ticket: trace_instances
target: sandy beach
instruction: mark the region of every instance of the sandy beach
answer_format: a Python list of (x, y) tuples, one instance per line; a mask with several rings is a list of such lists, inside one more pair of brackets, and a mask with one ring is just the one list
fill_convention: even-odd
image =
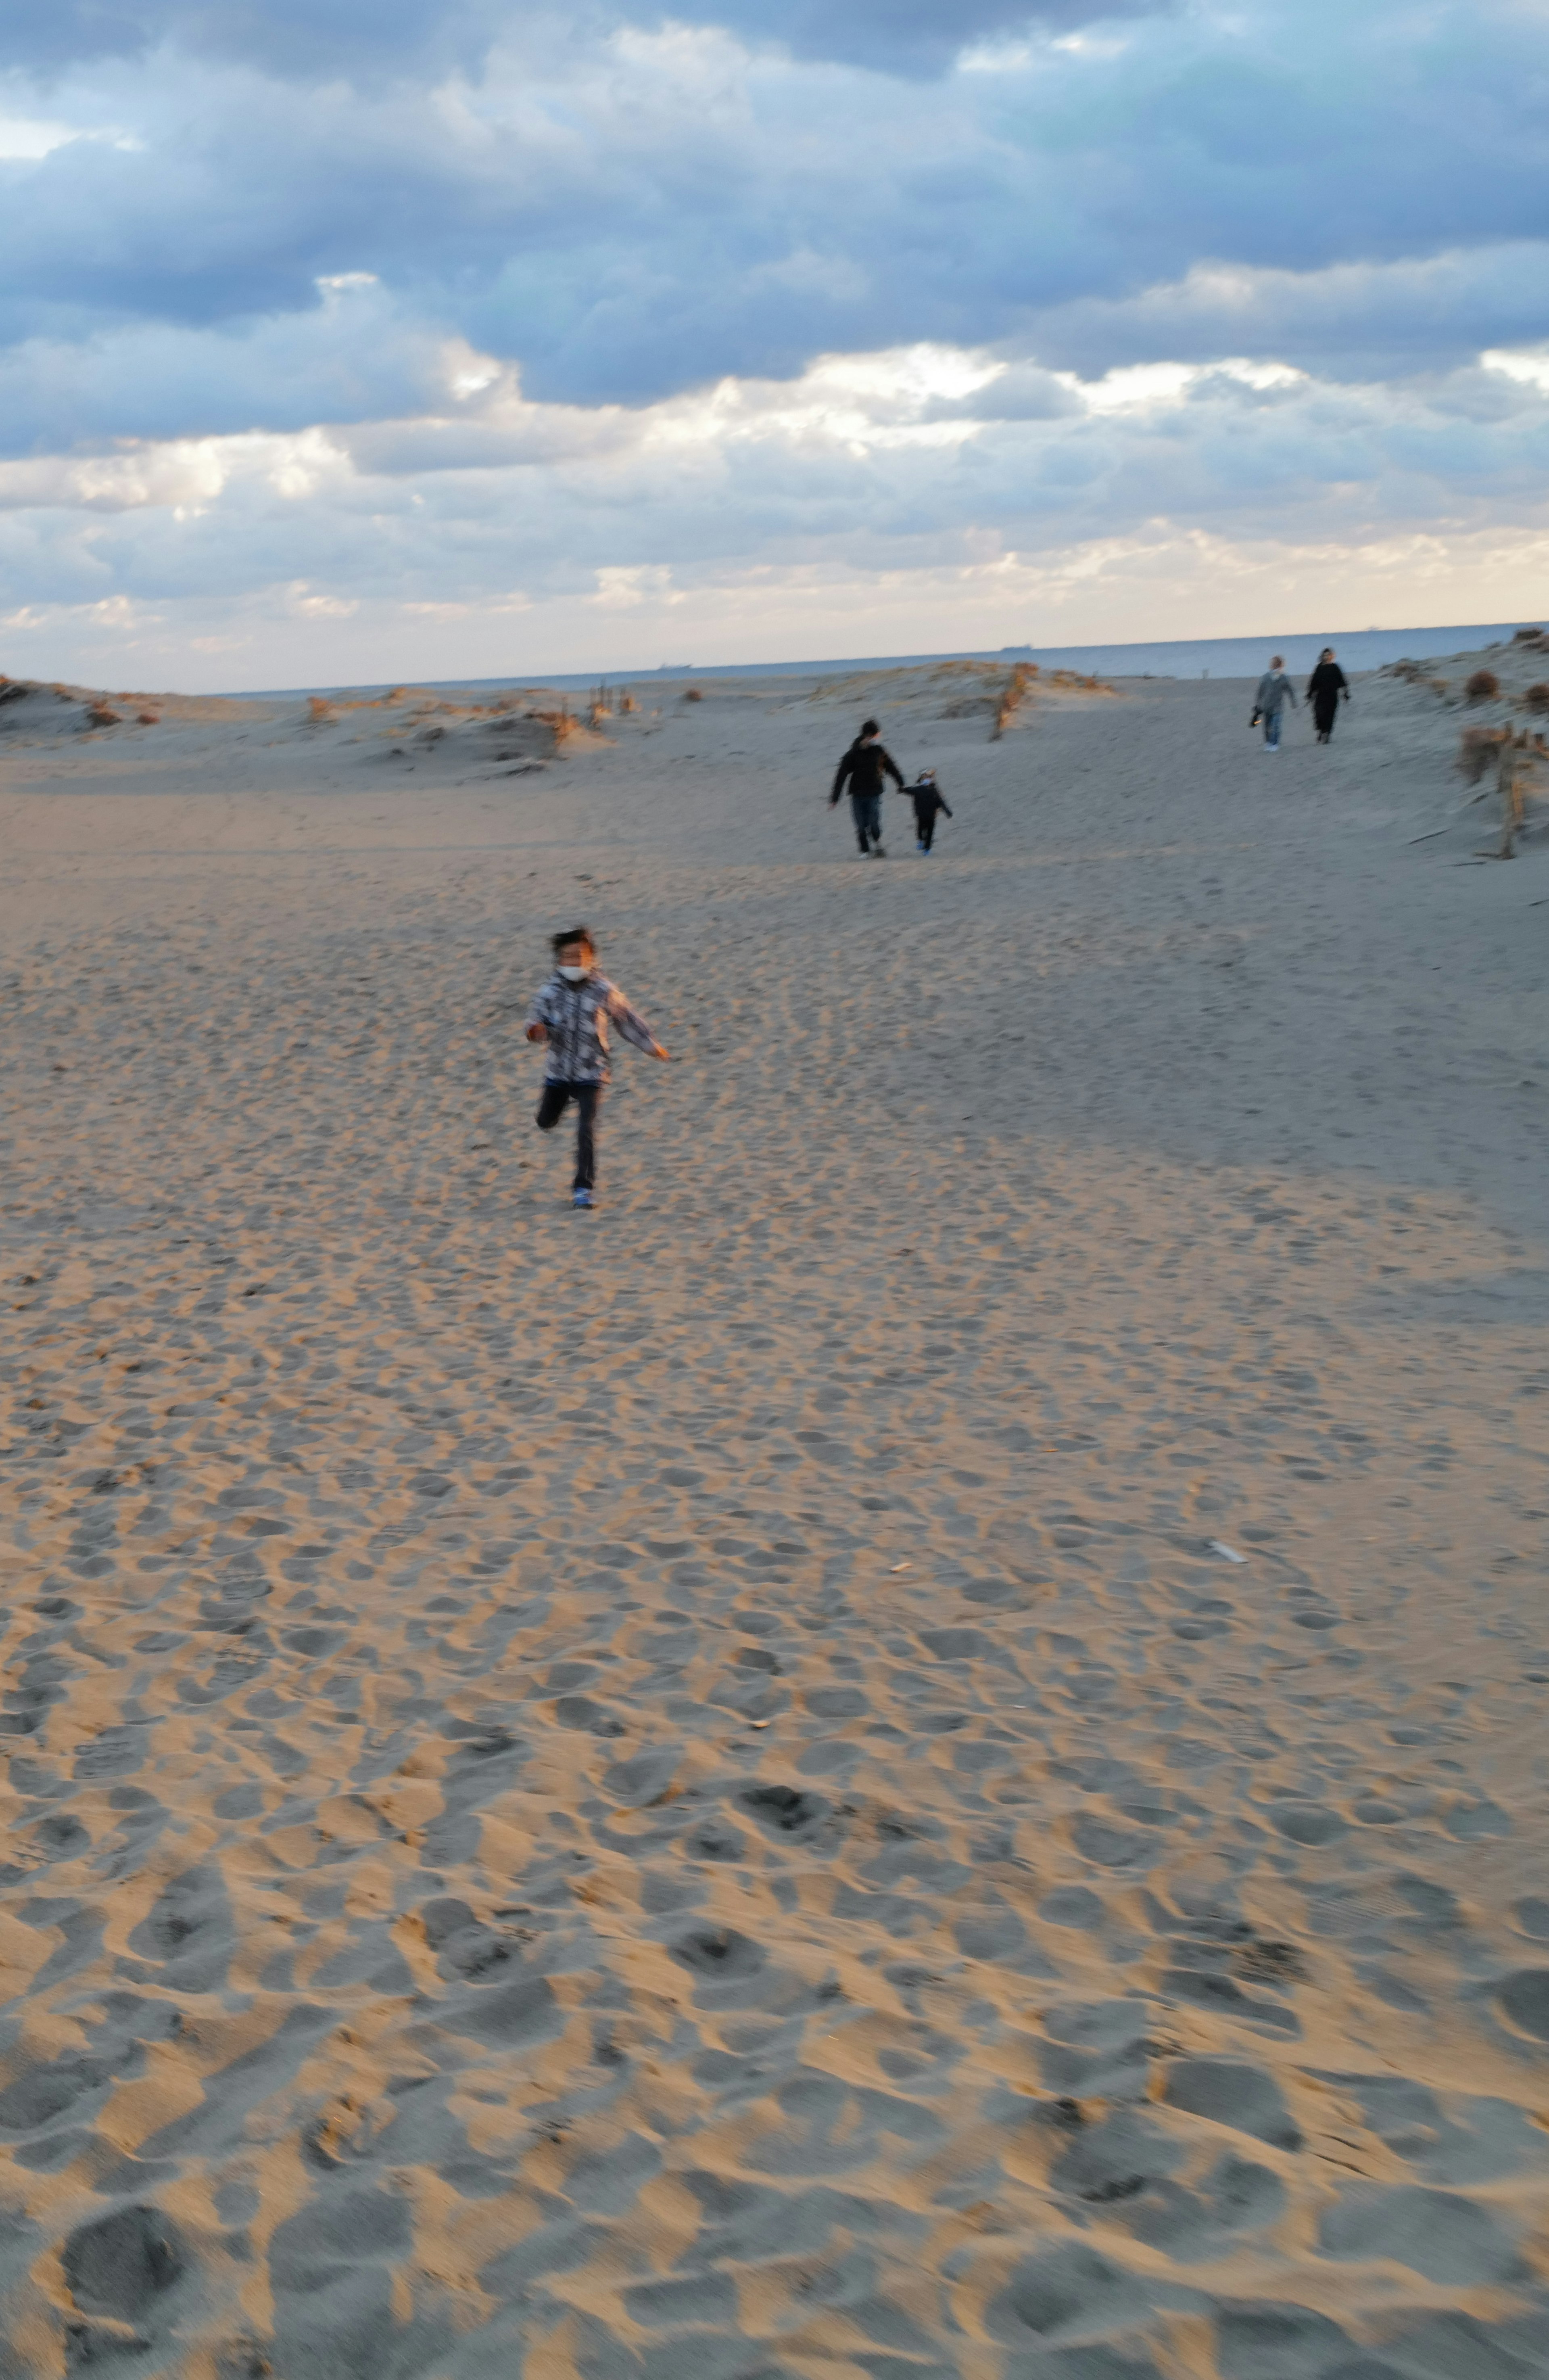
[[(70, 689), (1, 703), (0, 1542), (5, 1546), (0, 2075), (0, 2380), (93, 2371), (218, 2380), (1512, 2380), (1549, 2371), (1549, 1677), (1545, 862), (1482, 860), (1492, 821), (1453, 774), (1464, 663), (1360, 681), (1326, 750), (1301, 711), (1268, 760), (1236, 682), (1035, 688), (998, 739), (989, 673), (662, 684), (629, 716), (569, 734), (540, 690), (507, 707), (131, 698), (96, 728)], [(532, 1132), (542, 1061), (521, 1036), (552, 929), (577, 921), (681, 1063), (617, 1053), (595, 1214), (570, 1211), (568, 1135)], [(840, 752), (869, 710), (905, 771), (933, 764), (953, 811), (927, 860), (889, 794), (888, 860), (863, 862), (826, 793)]]

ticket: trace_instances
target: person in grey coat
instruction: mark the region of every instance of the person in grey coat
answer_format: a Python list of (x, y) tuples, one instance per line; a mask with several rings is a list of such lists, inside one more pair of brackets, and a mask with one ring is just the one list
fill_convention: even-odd
[(1289, 678), (1285, 674), (1282, 656), (1276, 655), (1258, 683), (1250, 726), (1263, 722), (1265, 748), (1267, 753), (1277, 752), (1279, 747), (1282, 710), (1288, 700), (1294, 708), (1297, 699)]

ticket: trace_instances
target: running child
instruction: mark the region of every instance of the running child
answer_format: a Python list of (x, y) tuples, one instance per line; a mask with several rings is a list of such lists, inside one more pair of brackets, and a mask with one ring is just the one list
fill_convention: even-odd
[(626, 1039), (660, 1060), (670, 1055), (619, 990), (597, 969), (595, 946), (587, 928), (580, 927), (554, 935), (555, 970), (536, 994), (525, 1028), (527, 1040), (547, 1047), (546, 1080), (535, 1120), (539, 1131), (551, 1132), (573, 1099), (578, 1113), (573, 1205), (581, 1209), (594, 1206), (597, 1114), (610, 1074), (608, 1027), (611, 1022)]
[(916, 823), (916, 851), (927, 856), (932, 850), (936, 822), (938, 813), (950, 818), (953, 814), (938, 787), (934, 770), (921, 770), (916, 783), (902, 789), (913, 801)]

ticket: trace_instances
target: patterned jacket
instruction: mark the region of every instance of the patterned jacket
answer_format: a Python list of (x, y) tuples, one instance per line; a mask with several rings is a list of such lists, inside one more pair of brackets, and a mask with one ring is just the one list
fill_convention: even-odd
[(542, 1024), (547, 1028), (546, 1075), (549, 1081), (605, 1083), (610, 1076), (608, 1027), (611, 1021), (626, 1039), (650, 1053), (660, 1047), (653, 1032), (613, 984), (595, 970), (582, 981), (573, 985), (556, 972), (539, 990), (526, 1022)]

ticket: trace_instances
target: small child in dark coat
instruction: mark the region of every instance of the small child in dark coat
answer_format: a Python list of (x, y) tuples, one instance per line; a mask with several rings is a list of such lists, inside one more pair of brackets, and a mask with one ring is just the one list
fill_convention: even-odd
[(934, 771), (925, 770), (920, 772), (917, 782), (905, 789), (914, 805), (916, 822), (916, 850), (924, 856), (931, 852), (938, 815), (943, 813), (949, 818), (953, 815), (938, 787)]

